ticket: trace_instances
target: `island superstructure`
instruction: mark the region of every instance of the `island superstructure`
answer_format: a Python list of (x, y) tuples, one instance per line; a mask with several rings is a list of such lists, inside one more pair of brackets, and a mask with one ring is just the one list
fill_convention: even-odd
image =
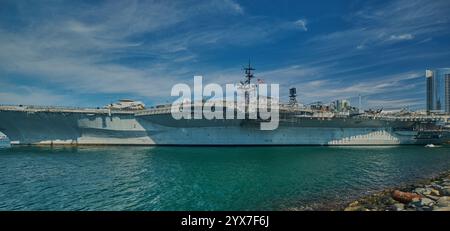
[[(371, 110), (363, 112), (344, 101), (338, 101), (330, 105), (318, 104), (300, 107), (295, 100), (296, 90), (291, 88), (289, 103), (279, 105), (279, 128), (268, 131), (259, 129), (260, 119), (223, 119), (177, 120), (172, 117), (170, 104), (146, 108), (142, 102), (126, 100), (100, 108), (79, 108), (24, 106), (0, 106), (0, 130), (11, 140), (11, 144), (66, 145), (388, 145), (411, 144), (440, 144), (449, 140), (448, 122), (450, 117), (445, 114), (439, 114), (403, 111), (392, 113)], [(249, 66), (246, 70), (246, 74), (251, 74), (254, 69)], [(244, 84), (251, 84), (248, 78)]]

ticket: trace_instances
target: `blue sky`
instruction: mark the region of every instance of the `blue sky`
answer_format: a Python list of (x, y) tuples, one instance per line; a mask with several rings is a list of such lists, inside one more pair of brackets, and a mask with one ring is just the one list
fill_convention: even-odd
[(425, 97), (425, 68), (450, 67), (450, 0), (338, 1), (257, 1), (241, 0), (173, 1), (16, 1), (1, 0), (0, 5), (0, 103), (78, 106), (102, 106), (121, 98), (129, 98), (141, 100), (150, 105), (171, 102), (170, 89), (176, 83), (193, 83), (193, 75), (203, 75), (205, 81), (222, 84), (238, 82), (242, 77), (242, 67), (250, 58), (256, 69), (256, 76), (268, 83), (280, 83), (281, 100), (287, 100), (288, 87), (297, 87), (300, 101), (306, 103), (346, 98), (354, 101), (359, 94), (363, 96), (364, 107), (398, 108), (408, 106), (412, 109), (424, 109)]

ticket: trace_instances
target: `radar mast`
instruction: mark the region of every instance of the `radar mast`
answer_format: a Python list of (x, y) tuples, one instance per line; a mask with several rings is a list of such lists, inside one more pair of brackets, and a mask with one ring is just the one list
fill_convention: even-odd
[(251, 83), (251, 79), (254, 78), (253, 72), (251, 72), (255, 70), (251, 65), (250, 61), (249, 59), (248, 66), (243, 68), (245, 71), (245, 77), (246, 79), (244, 83), (246, 84), (250, 84)]

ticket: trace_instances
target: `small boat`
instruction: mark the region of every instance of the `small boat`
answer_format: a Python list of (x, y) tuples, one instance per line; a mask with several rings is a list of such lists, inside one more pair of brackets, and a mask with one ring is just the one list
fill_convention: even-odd
[(426, 145), (425, 146), (425, 147), (432, 148), (436, 147), (436, 145), (432, 144), (428, 144)]

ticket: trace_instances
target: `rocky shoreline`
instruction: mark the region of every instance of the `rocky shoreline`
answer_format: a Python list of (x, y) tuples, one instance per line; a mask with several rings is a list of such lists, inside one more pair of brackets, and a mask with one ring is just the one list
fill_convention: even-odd
[(388, 189), (366, 197), (361, 198), (346, 205), (343, 209), (345, 211), (450, 211), (450, 171), (438, 175), (439, 176), (420, 183), (393, 189)]

